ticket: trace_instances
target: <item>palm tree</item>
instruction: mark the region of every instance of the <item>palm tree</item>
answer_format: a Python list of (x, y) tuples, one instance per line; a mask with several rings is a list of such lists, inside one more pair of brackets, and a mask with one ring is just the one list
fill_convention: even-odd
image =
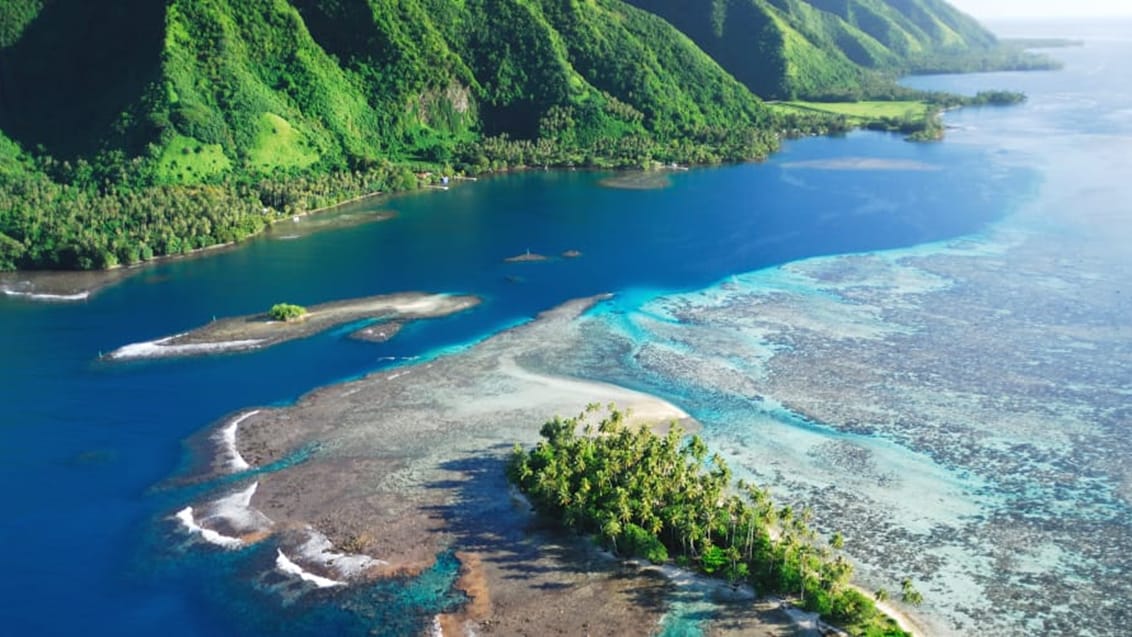
[(914, 606), (919, 606), (923, 601), (923, 597), (921, 593), (916, 590), (911, 579), (906, 577), (902, 582), (902, 600), (906, 603), (910, 604)]
[(602, 533), (610, 539), (613, 546), (614, 553), (618, 552), (616, 540), (623, 530), (621, 524), (615, 516), (611, 515), (607, 515), (604, 520), (601, 527)]

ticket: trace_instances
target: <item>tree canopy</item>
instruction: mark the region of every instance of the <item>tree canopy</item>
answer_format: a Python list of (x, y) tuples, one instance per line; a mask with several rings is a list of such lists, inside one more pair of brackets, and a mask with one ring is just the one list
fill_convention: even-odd
[(291, 322), (301, 319), (307, 314), (307, 309), (301, 306), (287, 303), (279, 303), (272, 306), (268, 313), (269, 317), (277, 321)]
[(626, 426), (625, 413), (611, 405), (607, 414), (593, 425), (601, 408), (593, 405), (576, 418), (548, 420), (539, 431), (542, 439), (531, 451), (516, 447), (507, 468), (508, 477), (528, 497), (539, 512), (559, 521), (564, 527), (601, 538), (613, 551), (663, 564), (673, 555), (678, 564), (736, 583), (750, 583), (759, 591), (794, 594), (802, 605), (858, 635), (905, 635), (893, 621), (877, 611), (874, 600), (849, 584), (853, 568), (841, 550), (845, 540), (839, 533), (824, 543), (810, 527), (811, 510), (775, 505), (766, 489), (741, 481), (735, 482), (727, 463), (697, 436), (687, 436), (675, 423), (665, 435)]

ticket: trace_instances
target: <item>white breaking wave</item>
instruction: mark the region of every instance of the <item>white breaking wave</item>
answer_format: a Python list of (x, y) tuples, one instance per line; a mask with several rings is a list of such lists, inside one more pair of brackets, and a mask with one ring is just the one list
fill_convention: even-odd
[(282, 572), (292, 575), (298, 576), (301, 580), (313, 583), (320, 588), (325, 588), (344, 585), (344, 583), (317, 575), (306, 571), (292, 561), (279, 549), (277, 549), (276, 568)]
[(251, 500), (258, 487), (257, 481), (245, 489), (213, 501), (201, 507), (203, 514), (198, 519), (192, 506), (186, 507), (174, 515), (189, 532), (197, 534), (207, 542), (229, 549), (238, 548), (246, 544), (241, 538), (223, 534), (205, 525), (223, 524), (243, 534), (264, 531), (272, 525), (272, 521), (260, 512), (251, 507)]
[(347, 578), (356, 577), (372, 567), (389, 563), (366, 555), (342, 553), (333, 551), (333, 545), (326, 536), (312, 529), (308, 529), (308, 540), (298, 547), (299, 554), (304, 560), (321, 565), (336, 572), (343, 577)]
[(199, 534), (201, 538), (210, 543), (224, 548), (233, 549), (243, 546), (243, 541), (238, 538), (223, 535), (213, 530), (202, 527), (196, 523), (194, 518), (193, 507), (189, 506), (174, 514), (191, 533)]
[(237, 430), (240, 423), (252, 416), (258, 414), (261, 410), (254, 410), (240, 416), (213, 435), (213, 440), (223, 445), (223, 452), (228, 468), (235, 472), (243, 471), (248, 469), (252, 466), (245, 460), (239, 452), (236, 443)]
[(183, 333), (156, 340), (125, 345), (110, 353), (107, 357), (116, 359), (154, 358), (158, 357), (213, 353), (250, 348), (254, 347), (261, 343), (263, 339), (254, 339), (174, 345), (166, 344), (175, 339), (185, 335)]
[(5, 295), (35, 300), (68, 302), (85, 300), (89, 298), (91, 292), (87, 291), (73, 294), (59, 294), (39, 293), (15, 290), (8, 288), (0, 288)]
[(439, 615), (435, 615), (432, 623), (430, 633), (430, 637), (444, 637), (443, 627), (442, 626)]

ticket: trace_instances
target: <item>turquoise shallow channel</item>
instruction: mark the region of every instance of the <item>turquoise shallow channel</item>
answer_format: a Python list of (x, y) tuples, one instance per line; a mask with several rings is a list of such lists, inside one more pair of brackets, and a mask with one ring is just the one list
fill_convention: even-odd
[[(39, 303), (0, 296), (0, 488), (7, 499), (0, 623), (12, 635), (415, 635), (427, 630), (432, 617), (463, 602), (452, 588), (458, 565), (449, 554), (420, 576), (287, 601), (261, 575), (275, 553), (270, 544), (232, 552), (189, 547), (170, 515), (218, 484), (185, 486), (178, 478), (195, 461), (186, 439), (223, 416), (252, 405), (285, 405), (313, 388), (467, 347), (570, 299), (611, 292), (616, 296), (583, 316), (595, 340), (628, 352), (615, 370), (580, 353), (561, 368), (665, 397), (702, 422), (708, 445), (721, 449), (737, 473), (771, 483), (777, 498), (813, 504), (821, 530), (843, 529), (864, 585), (893, 587), (906, 574), (924, 584), (923, 625), (937, 634), (1119, 634), (1129, 623), (1132, 477), (1127, 470), (1131, 362), (1132, 170), (1132, 41), (1080, 26), (1088, 46), (1053, 52), (1068, 63), (1064, 72), (916, 78), (911, 84), (970, 93), (986, 87), (1025, 90), (1031, 99), (1024, 107), (949, 112), (947, 141), (912, 145), (895, 136), (870, 133), (793, 141), (764, 163), (673, 172), (667, 189), (604, 188), (602, 172), (529, 172), (356, 206), (396, 211), (394, 219), (292, 237), (284, 229), (209, 258), (161, 263), (80, 303)], [(341, 329), (253, 353), (165, 361), (99, 362), (100, 352), (185, 331), (217, 317), (257, 313), (280, 301), (304, 304), (412, 290), (476, 294), (485, 302), (468, 313), (411, 324), (386, 343), (355, 342)], [(674, 604), (656, 634), (700, 635), (711, 609), (693, 600)], [(552, 257), (544, 262), (506, 263), (527, 250)]]

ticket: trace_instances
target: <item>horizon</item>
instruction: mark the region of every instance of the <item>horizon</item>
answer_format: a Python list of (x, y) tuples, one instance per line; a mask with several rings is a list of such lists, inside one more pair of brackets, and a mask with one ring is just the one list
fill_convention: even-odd
[(949, 0), (952, 5), (980, 20), (1025, 19), (1059, 19), (1120, 18), (1132, 18), (1132, 3), (1122, 0), (999, 0), (992, 3), (981, 0)]

